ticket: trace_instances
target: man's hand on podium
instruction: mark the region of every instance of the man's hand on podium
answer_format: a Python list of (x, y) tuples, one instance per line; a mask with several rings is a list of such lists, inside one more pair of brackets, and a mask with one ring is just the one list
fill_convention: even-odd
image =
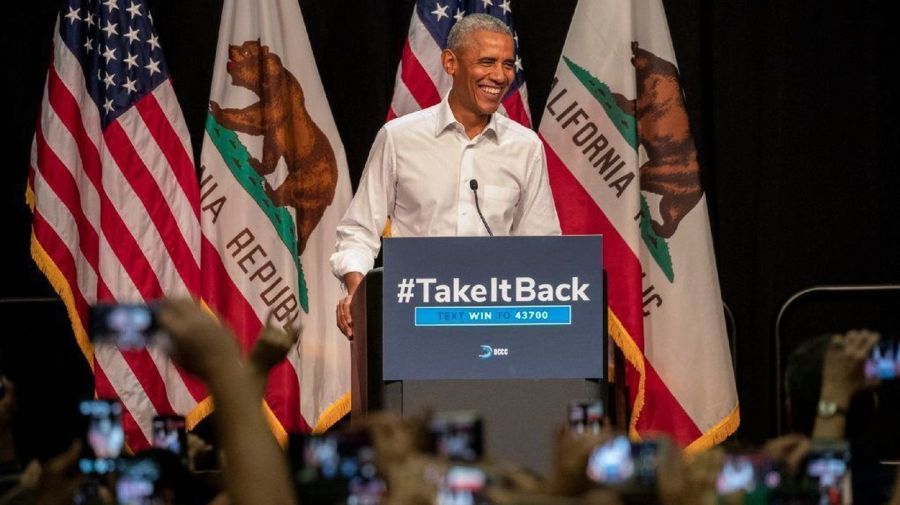
[(363, 274), (359, 272), (348, 272), (343, 278), (347, 291), (347, 295), (338, 301), (336, 312), (336, 321), (337, 325), (343, 334), (351, 341), (353, 337), (352, 326), (352, 320), (350, 312), (350, 307), (353, 296), (356, 290), (363, 278)]

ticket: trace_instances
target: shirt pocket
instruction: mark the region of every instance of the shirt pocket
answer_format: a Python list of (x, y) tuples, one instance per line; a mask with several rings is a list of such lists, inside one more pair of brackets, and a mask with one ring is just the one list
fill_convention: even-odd
[(481, 204), (481, 208), (486, 220), (490, 225), (495, 234), (503, 236), (509, 235), (513, 225), (513, 220), (518, 203), (520, 191), (516, 188), (484, 184), (484, 199)]
[(513, 204), (513, 207), (518, 201), (520, 192), (518, 188), (505, 187), (486, 184), (484, 186), (484, 194), (485, 198), (495, 200), (507, 202)]

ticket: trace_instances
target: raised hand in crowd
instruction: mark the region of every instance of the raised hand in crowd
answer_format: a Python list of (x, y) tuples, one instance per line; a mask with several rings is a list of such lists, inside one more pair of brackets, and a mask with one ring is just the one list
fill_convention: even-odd
[(431, 505), (437, 493), (439, 481), (436, 476), (441, 474), (441, 469), (443, 464), (428, 456), (416, 452), (402, 461), (398, 461), (383, 470), (379, 468), (384, 474), (388, 492), (385, 502), (388, 505)]
[(716, 482), (722, 467), (723, 457), (722, 451), (717, 448), (695, 454), (686, 459), (682, 453), (670, 440), (663, 438), (658, 440), (659, 446), (658, 487), (657, 491), (660, 502), (664, 505), (674, 505), (678, 504), (693, 505), (714, 505), (717, 501), (717, 493)]
[(789, 434), (768, 441), (763, 447), (762, 452), (765, 456), (781, 464), (785, 467), (789, 474), (796, 474), (799, 470), (801, 465), (807, 456), (811, 446), (809, 438), (801, 434)]
[(172, 358), (186, 370), (196, 375), (213, 388), (239, 372), (244, 373), (244, 363), (241, 358), (235, 336), (231, 331), (216, 321), (192, 300), (166, 300), (160, 304), (158, 315), (160, 325), (168, 332), (172, 339)]
[(491, 476), (497, 478), (499, 483), (488, 485), (487, 494), (490, 503), (500, 505), (517, 505), (521, 504), (544, 505), (560, 505), (589, 503), (599, 505), (619, 505), (621, 502), (612, 490), (596, 488), (590, 493), (591, 499), (587, 500), (588, 495), (563, 497), (549, 494), (546, 481), (528, 470), (512, 464), (503, 464), (499, 462), (494, 462), (486, 466)]
[(880, 334), (867, 330), (852, 330), (843, 335), (837, 334), (832, 336), (825, 353), (822, 374), (822, 387), (819, 404), (835, 410), (838, 415), (818, 416), (815, 422), (812, 435), (813, 439), (841, 439), (845, 437), (846, 412), (849, 407), (851, 398), (866, 385), (864, 370), (865, 361), (880, 338)]
[(549, 493), (556, 496), (577, 496), (595, 486), (588, 478), (585, 471), (590, 454), (595, 447), (611, 439), (613, 435), (610, 430), (603, 430), (597, 434), (588, 433), (580, 434), (573, 431), (567, 427), (563, 427), (557, 430), (554, 451), (554, 459), (552, 468), (546, 488)]
[(376, 453), (376, 467), (385, 479), (389, 492), (386, 501), (389, 505), (428, 505), (432, 502), (437, 490), (436, 482), (430, 476), (429, 472), (436, 472), (438, 461), (423, 454), (425, 442), (425, 423), (427, 415), (405, 419), (394, 413), (388, 412), (374, 412), (353, 423), (352, 430), (367, 430)]
[(249, 368), (261, 397), (265, 390), (265, 386), (269, 372), (285, 358), (298, 341), (302, 332), (299, 326), (286, 329), (277, 327), (272, 321), (273, 316), (270, 312), (265, 326), (260, 333), (248, 357)]
[(353, 428), (366, 430), (369, 434), (377, 454), (376, 464), (381, 469), (389, 470), (396, 465), (402, 464), (409, 458), (424, 450), (426, 431), (425, 426), (427, 415), (405, 419), (395, 413), (384, 411), (371, 413), (361, 420), (353, 423)]
[(225, 452), (228, 489), (232, 503), (239, 505), (283, 505), (296, 503), (285, 456), (269, 430), (260, 407), (260, 396), (254, 384), (252, 374), (241, 358), (233, 333), (218, 323), (197, 304), (189, 300), (168, 300), (162, 303), (159, 313), (159, 323), (170, 333), (173, 343), (173, 357), (179, 365), (202, 378), (211, 391), (216, 406), (215, 423), (219, 441)]
[(496, 460), (486, 464), (488, 471), (502, 485), (493, 485), (489, 487), (488, 493), (491, 503), (502, 504), (512, 504), (525, 502), (534, 503), (542, 503), (536, 497), (545, 495), (546, 480), (541, 476), (528, 469), (511, 462)]

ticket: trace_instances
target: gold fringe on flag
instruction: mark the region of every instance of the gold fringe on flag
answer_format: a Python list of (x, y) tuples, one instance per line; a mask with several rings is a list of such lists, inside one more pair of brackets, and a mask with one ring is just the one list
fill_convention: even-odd
[(278, 419), (265, 401), (263, 400), (262, 404), (263, 412), (270, 429), (281, 447), (286, 449), (288, 441), (288, 435)]
[(193, 430), (200, 422), (214, 411), (214, 403), (211, 396), (208, 396), (202, 400), (185, 416), (186, 424), (186, 428), (189, 430)]
[(714, 426), (708, 430), (700, 437), (685, 448), (685, 452), (690, 455), (706, 450), (722, 442), (736, 431), (740, 423), (740, 415), (739, 406), (736, 405), (732, 412)]
[(639, 375), (638, 390), (632, 410), (632, 414), (629, 424), (629, 435), (632, 439), (639, 440), (640, 436), (636, 428), (636, 424), (639, 418), (645, 402), (645, 385), (646, 373), (644, 363), (644, 356), (642, 351), (638, 346), (612, 310), (608, 308), (608, 332), (616, 344), (622, 351), (625, 358), (635, 369)]
[[(635, 368), (639, 375), (638, 391), (635, 400), (629, 425), (629, 436), (635, 440), (640, 440), (640, 435), (637, 430), (636, 426), (645, 402), (645, 391), (646, 371), (644, 363), (645, 356), (631, 336), (611, 309), (608, 309), (608, 330), (616, 345), (621, 349), (626, 360)], [(740, 423), (740, 417), (739, 406), (736, 405), (732, 412), (690, 444), (684, 450), (689, 455), (708, 449), (722, 442), (736, 431)]]
[[(66, 308), (77, 343), (92, 370), (94, 366), (93, 349), (84, 326), (76, 309), (71, 287), (58, 267), (39, 242), (32, 232), (31, 239), (31, 255), (38, 268), (46, 277), (55, 291), (62, 300)], [(33, 212), (34, 208), (34, 196), (29, 187), (26, 193), (26, 199)]]
[(339, 420), (350, 412), (351, 408), (351, 393), (348, 391), (342, 395), (323, 411), (313, 429), (313, 433), (323, 433), (336, 424)]

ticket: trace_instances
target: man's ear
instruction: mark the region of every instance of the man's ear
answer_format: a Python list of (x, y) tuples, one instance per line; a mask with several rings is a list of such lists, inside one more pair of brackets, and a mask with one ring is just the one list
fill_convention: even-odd
[(458, 63), (457, 57), (449, 48), (443, 50), (441, 54), (442, 65), (446, 73), (451, 76), (455, 74), (456, 67)]

